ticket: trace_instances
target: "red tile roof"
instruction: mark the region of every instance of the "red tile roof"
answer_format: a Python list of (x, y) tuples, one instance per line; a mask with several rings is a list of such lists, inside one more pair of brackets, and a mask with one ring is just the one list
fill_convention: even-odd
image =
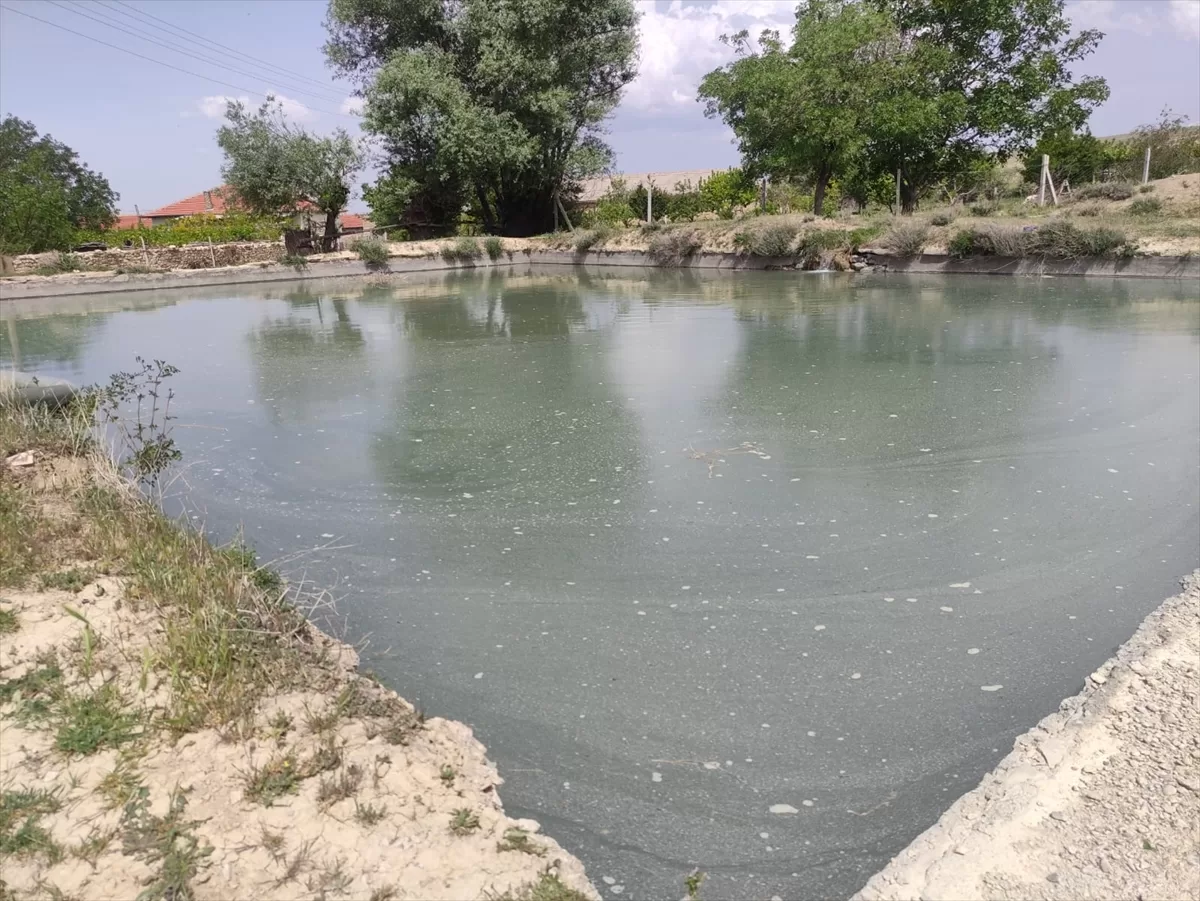
[(228, 189), (223, 185), (209, 191), (196, 194), (143, 215), (151, 217), (178, 217), (203, 214), (223, 214), (226, 210), (226, 203), (223, 195)]
[(123, 230), (132, 229), (140, 227), (151, 227), (151, 220), (146, 216), (139, 217), (135, 214), (119, 215), (112, 227), (115, 230)]
[(355, 228), (366, 228), (366, 221), (362, 215), (358, 214), (345, 213), (340, 216), (340, 225), (342, 229)]

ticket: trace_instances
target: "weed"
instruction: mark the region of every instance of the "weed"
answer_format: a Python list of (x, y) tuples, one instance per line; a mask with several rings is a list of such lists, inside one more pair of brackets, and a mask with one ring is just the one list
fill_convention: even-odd
[(457, 775), (455, 769), (451, 766), (447, 764), (443, 764), (441, 768), (439, 777), (441, 780), (447, 787), (452, 786)]
[(356, 799), (354, 816), (355, 820), (366, 827), (374, 826), (385, 818), (387, 813), (387, 809), (386, 805), (375, 806), (370, 804), (360, 804)]
[(19, 630), (20, 624), (16, 613), (5, 607), (0, 607), (0, 635), (14, 633)]
[(19, 696), (22, 703), (17, 716), (18, 722), (25, 723), (49, 718), (54, 699), (61, 696), (63, 674), (52, 653), (38, 661), (38, 668), (30, 670), (20, 677), (0, 682), (0, 704), (5, 704)]
[(547, 871), (541, 874), (538, 882), (527, 885), (515, 892), (509, 892), (494, 901), (587, 901), (587, 896), (580, 892), (567, 886), (555, 875)]
[(1080, 200), (1095, 199), (1118, 201), (1127, 199), (1133, 196), (1134, 190), (1133, 185), (1123, 182), (1098, 183), (1084, 184), (1077, 187), (1073, 187), (1072, 192), (1073, 197)]
[(735, 243), (753, 256), (772, 258), (788, 257), (792, 255), (798, 228), (787, 224), (780, 224), (735, 235)]
[(679, 266), (701, 248), (701, 242), (696, 233), (689, 231), (664, 231), (653, 236), (648, 245), (647, 254), (657, 266)]
[(897, 222), (883, 238), (881, 242), (884, 248), (901, 257), (917, 257), (923, 252), (929, 231), (929, 226), (924, 223), (916, 221)]
[(116, 686), (108, 683), (87, 696), (66, 696), (62, 701), (58, 715), (59, 720), (55, 742), (56, 749), (67, 753), (90, 754), (107, 747), (116, 747), (133, 739), (138, 719), (135, 715), (125, 712), (125, 701)]
[(273, 802), (286, 794), (296, 793), (301, 778), (297, 771), (295, 754), (273, 756), (262, 768), (251, 764), (250, 770), (245, 777), (246, 786), (245, 797), (250, 800), (256, 801), (266, 806), (271, 806)]
[(1155, 186), (1151, 184), (1143, 184), (1138, 187), (1138, 193), (1143, 194), (1151, 193), (1155, 190)]
[(346, 861), (344, 857), (336, 857), (332, 863), (326, 862), (322, 867), (320, 872), (306, 881), (306, 887), (320, 898), (324, 899), (328, 893), (339, 894), (345, 894), (353, 881), (345, 869)]
[(264, 824), (260, 824), (260, 841), (259, 845), (271, 855), (272, 859), (279, 861), (285, 850), (285, 838), (283, 832), (273, 832)]
[(1129, 206), (1129, 212), (1135, 215), (1149, 215), (1159, 213), (1163, 210), (1163, 203), (1159, 198), (1153, 197), (1139, 197), (1132, 202)]
[(971, 205), (968, 210), (972, 216), (979, 217), (989, 217), (999, 212), (1000, 208), (998, 204), (990, 202), (984, 202)]
[(100, 643), (100, 639), (92, 628), (89, 620), (82, 613), (68, 605), (64, 605), (65, 612), (70, 616), (83, 623), (84, 628), (76, 640), (77, 648), (81, 658), (79, 668), (84, 678), (90, 679), (93, 674), (95, 652)]
[(276, 862), (283, 864), (283, 871), (275, 881), (275, 887), (279, 887), (289, 882), (296, 880), (303, 871), (311, 862), (311, 853), (316, 840), (312, 839), (302, 844), (295, 854), (290, 857), (277, 857)]
[(369, 738), (381, 734), (388, 743), (396, 745), (406, 744), (413, 733), (419, 729), (425, 718), (420, 711), (409, 707), (393, 694), (372, 683), (358, 680), (349, 683), (334, 703), (344, 714), (363, 720)]
[[(0, 586), (21, 586), (36, 569), (43, 552), (43, 544), (35, 539), (41, 519), (37, 509), (17, 488), (14, 482), (0, 481)], [(11, 408), (0, 404), (0, 426), (12, 420)], [(9, 448), (0, 448), (5, 453), (22, 449), (10, 446)]]
[(582, 232), (576, 237), (574, 248), (577, 253), (585, 253), (601, 245), (613, 235), (613, 229), (603, 225), (594, 229)]
[(960, 231), (955, 234), (949, 243), (950, 255), (959, 258), (983, 256), (1022, 257), (1025, 250), (1025, 234), (1019, 227), (985, 226)]
[(42, 590), (62, 590), (77, 594), (95, 578), (95, 572), (89, 568), (73, 568), (71, 569), (40, 575), (39, 579)]
[(227, 556), (234, 564), (244, 570), (253, 585), (260, 590), (268, 592), (279, 592), (283, 587), (283, 580), (279, 573), (272, 569), (258, 565), (255, 551), (240, 541), (223, 548), (219, 551)]
[(484, 248), (489, 260), (494, 261), (498, 260), (503, 254), (503, 244), (500, 238), (495, 236), (490, 236), (484, 240)]
[(280, 260), (281, 264), (292, 268), (298, 272), (306, 270), (309, 264), (306, 256), (298, 254), (285, 254)]
[(394, 901), (398, 896), (398, 890), (392, 885), (376, 887), (370, 894), (368, 901)]
[(116, 834), (116, 830), (93, 827), (87, 838), (82, 839), (68, 850), (71, 855), (88, 863), (95, 869), (99, 858), (108, 848)]
[(930, 219), (930, 225), (938, 227), (942, 227), (950, 225), (954, 221), (954, 217), (953, 213), (943, 212), (932, 215)]
[(97, 791), (104, 800), (109, 810), (122, 807), (135, 797), (141, 785), (140, 776), (129, 758), (121, 758), (111, 771), (102, 778), (97, 787)]
[(158, 865), (157, 871), (147, 881), (147, 888), (137, 897), (146, 901), (182, 901), (194, 898), (190, 880), (196, 875), (202, 859), (212, 852), (211, 846), (203, 846), (193, 830), (200, 822), (184, 820), (183, 816), (186, 806), (186, 793), (178, 787), (170, 794), (167, 814), (161, 818), (150, 813), (148, 788), (142, 787), (126, 805), (122, 819), (123, 839), (123, 852), (150, 865)]
[(285, 740), (288, 733), (294, 727), (293, 718), (285, 712), (280, 710), (268, 721), (269, 731), (269, 737), (273, 738), (278, 744), (282, 744)]
[(61, 850), (48, 833), (38, 822), (41, 817), (58, 811), (62, 805), (57, 789), (50, 790), (26, 788), (21, 790), (0, 792), (0, 857), (30, 855), (43, 853), (53, 858), (61, 858)]
[(447, 262), (471, 263), (483, 254), (478, 242), (473, 238), (464, 236), (459, 238), (452, 244), (444, 245), (441, 249), (441, 256)]
[(81, 271), (84, 267), (78, 255), (61, 251), (54, 260), (36, 268), (33, 274), (45, 276)]
[(684, 879), (688, 899), (691, 901), (698, 901), (701, 887), (706, 878), (706, 874), (702, 871), (696, 868)]
[(462, 836), (467, 835), (480, 827), (480, 822), (477, 814), (466, 808), (453, 810), (450, 823), (450, 829), (454, 834)]
[(370, 270), (377, 270), (386, 268), (389, 260), (389, 250), (386, 242), (374, 237), (369, 237), (358, 241), (354, 244), (354, 248), (360, 260), (362, 260)]
[(329, 806), (343, 800), (349, 799), (355, 795), (362, 781), (362, 771), (360, 767), (354, 764), (350, 764), (339, 772), (336, 776), (324, 777), (320, 780), (317, 795), (318, 804)]
[(113, 373), (108, 386), (85, 390), (83, 402), (90, 406), (100, 426), (116, 434), (120, 446), (123, 469), (137, 482), (147, 487), (153, 487), (162, 473), (183, 457), (170, 435), (170, 406), (175, 394), (168, 388), (164, 389), (166, 381), (180, 372), (177, 368), (158, 359), (149, 362), (136, 355), (137, 370)]
[(531, 842), (529, 833), (517, 826), (506, 830), (502, 840), (497, 843), (497, 850), (502, 852), (517, 851), (535, 856), (545, 856), (545, 849)]
[(1157, 847), (1152, 844), (1148, 839), (1143, 839), (1142, 844), (1142, 849), (1148, 851), (1158, 851)]
[(1072, 211), (1077, 215), (1083, 217), (1097, 217), (1104, 211), (1104, 207), (1100, 204), (1096, 203), (1086, 203), (1075, 207)]

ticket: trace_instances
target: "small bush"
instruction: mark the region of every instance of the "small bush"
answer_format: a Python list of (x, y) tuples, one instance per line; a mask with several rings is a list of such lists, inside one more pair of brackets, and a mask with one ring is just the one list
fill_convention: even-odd
[(503, 254), (503, 245), (501, 239), (495, 236), (490, 236), (484, 240), (484, 248), (489, 260), (494, 261), (498, 260)]
[(959, 258), (986, 256), (1020, 257), (1024, 255), (1025, 245), (1025, 233), (1018, 227), (989, 226), (962, 230), (955, 234), (949, 243), (950, 255)]
[(1084, 184), (1072, 189), (1073, 197), (1080, 200), (1097, 199), (1115, 201), (1125, 200), (1133, 196), (1134, 192), (1133, 186), (1124, 182), (1105, 182)]
[(480, 828), (480, 821), (478, 815), (466, 807), (452, 811), (450, 829), (454, 834), (462, 836), (470, 833), (475, 830)]
[(1153, 197), (1139, 197), (1130, 204), (1129, 211), (1135, 215), (1149, 215), (1159, 213), (1163, 210), (1163, 203), (1159, 198)]
[(688, 231), (664, 231), (654, 236), (649, 243), (647, 254), (658, 266), (680, 266), (684, 260), (689, 258), (701, 247), (701, 241), (695, 233)]
[(1097, 217), (1102, 213), (1104, 208), (1101, 204), (1093, 203), (1087, 203), (1074, 208), (1073, 212), (1079, 216), (1084, 217)]
[(62, 704), (61, 718), (56, 735), (55, 747), (59, 750), (67, 753), (90, 754), (105, 747), (115, 747), (134, 738), (137, 717), (124, 711), (124, 700), (111, 682), (89, 696), (67, 697)]
[(930, 222), (932, 226), (942, 227), (950, 225), (954, 220), (953, 214), (944, 212), (935, 214), (931, 217)]
[(790, 257), (793, 253), (793, 248), (798, 230), (796, 226), (781, 224), (738, 234), (735, 238), (735, 244), (741, 243), (745, 250), (753, 256), (771, 258)]
[(970, 206), (969, 211), (972, 216), (979, 217), (989, 217), (997, 213), (999, 209), (998, 204), (992, 203), (978, 203)]
[(929, 231), (929, 226), (921, 222), (912, 221), (897, 223), (884, 237), (881, 242), (882, 246), (894, 254), (904, 257), (911, 257), (918, 256), (923, 252)]
[(299, 271), (307, 269), (308, 265), (308, 261), (305, 256), (298, 254), (285, 254), (280, 260), (281, 264), (288, 266)]
[(1155, 186), (1151, 184), (1143, 184), (1138, 187), (1138, 193), (1143, 194), (1151, 193), (1155, 190)]
[(574, 248), (577, 253), (585, 253), (602, 244), (613, 234), (613, 229), (602, 225), (594, 229), (580, 233), (575, 241)]
[(454, 262), (469, 263), (481, 257), (483, 252), (476, 239), (464, 236), (459, 238), (452, 244), (447, 244), (441, 248), (441, 257), (447, 262)]
[(1105, 227), (1082, 229), (1066, 220), (1051, 220), (1032, 232), (1025, 233), (1026, 255), (1068, 260), (1088, 257), (1119, 258), (1132, 256), (1135, 249), (1121, 230)]
[(371, 237), (360, 240), (353, 246), (360, 260), (367, 264), (368, 268), (381, 268), (387, 265), (389, 254), (387, 244), (378, 238)]

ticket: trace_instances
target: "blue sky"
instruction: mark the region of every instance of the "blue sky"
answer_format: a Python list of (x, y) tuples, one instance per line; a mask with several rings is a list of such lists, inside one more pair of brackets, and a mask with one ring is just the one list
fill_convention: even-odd
[[(148, 210), (219, 184), (221, 156), (214, 140), (226, 97), (244, 97), (256, 104), (268, 91), (281, 97), (293, 119), (318, 132), (341, 126), (357, 132), (350, 84), (333, 79), (321, 54), (325, 0), (0, 0), (0, 27), (0, 113), (18, 115), (71, 146), (120, 193), (122, 211)], [(634, 172), (704, 168), (736, 164), (737, 155), (723, 126), (705, 119), (693, 93), (702, 74), (729, 59), (718, 35), (743, 28), (788, 27), (795, 0), (741, 0), (710, 2), (647, 0), (638, 4), (642, 12), (642, 61), (638, 80), (629, 88), (609, 128), (620, 171)], [(1080, 71), (1107, 77), (1113, 96), (1092, 118), (1093, 131), (1100, 135), (1124, 132), (1155, 117), (1163, 105), (1200, 122), (1200, 0), (1071, 0), (1067, 9), (1079, 27), (1100, 27), (1108, 36)], [(218, 43), (221, 48), (168, 29), (170, 25)], [(194, 73), (186, 75), (135, 54)], [(221, 55), (226, 47), (244, 56)], [(143, 36), (175, 46), (158, 46)]]

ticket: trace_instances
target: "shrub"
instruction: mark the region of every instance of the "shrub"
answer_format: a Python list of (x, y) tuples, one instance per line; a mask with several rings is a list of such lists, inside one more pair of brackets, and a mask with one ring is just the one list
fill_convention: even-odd
[(575, 241), (574, 248), (577, 253), (585, 253), (607, 240), (613, 233), (612, 229), (602, 225), (594, 229), (580, 233)]
[(657, 234), (650, 240), (647, 252), (648, 256), (659, 266), (678, 266), (686, 259), (691, 257), (701, 246), (701, 241), (695, 233), (690, 231), (664, 231)]
[(308, 265), (308, 261), (305, 256), (298, 254), (285, 254), (280, 260), (281, 264), (288, 266), (299, 271), (307, 269)]
[(1020, 257), (1024, 255), (1026, 233), (1019, 228), (993, 225), (962, 230), (955, 234), (949, 243), (950, 255), (959, 258), (978, 256), (991, 256)]
[(1074, 208), (1073, 212), (1082, 217), (1095, 217), (1100, 215), (1103, 211), (1103, 206), (1096, 203), (1087, 203)]
[(787, 257), (793, 254), (793, 247), (798, 230), (796, 226), (780, 224), (756, 230), (738, 233), (735, 237), (735, 243), (751, 255), (770, 258)]
[(1151, 193), (1155, 190), (1155, 186), (1151, 184), (1144, 184), (1139, 186), (1138, 193), (1143, 194)]
[(1153, 197), (1139, 197), (1130, 204), (1129, 211), (1135, 215), (1148, 215), (1161, 212), (1163, 208), (1163, 203), (1159, 198)]
[(911, 221), (896, 224), (884, 237), (881, 242), (884, 248), (899, 256), (906, 257), (919, 256), (923, 251), (928, 236), (929, 226), (923, 222)]
[(1082, 229), (1067, 220), (1051, 220), (1033, 231), (1025, 234), (1025, 253), (1029, 256), (1041, 256), (1054, 259), (1076, 259), (1086, 257), (1127, 257), (1133, 255), (1135, 248), (1128, 240), (1125, 234), (1119, 230), (1107, 227)]
[(243, 241), (278, 241), (282, 234), (285, 225), (280, 219), (255, 216), (245, 213), (227, 212), (220, 217), (204, 214), (179, 218), (150, 228), (139, 228), (124, 230), (80, 230), (75, 233), (72, 243), (102, 242), (111, 247), (120, 247), (128, 240), (133, 247), (139, 247), (143, 239), (147, 246), (180, 245), (199, 242), (225, 243)]
[(503, 245), (501, 239), (495, 236), (490, 236), (484, 240), (484, 248), (488, 258), (492, 261), (498, 260), (503, 254)]
[(941, 227), (950, 225), (954, 221), (954, 217), (952, 213), (945, 212), (932, 215), (930, 221), (931, 225)]
[(456, 262), (469, 263), (481, 257), (483, 252), (476, 239), (464, 236), (459, 238), (452, 244), (447, 244), (441, 248), (441, 256), (447, 262)]
[(994, 203), (979, 203), (968, 207), (972, 216), (981, 217), (988, 217), (998, 212), (999, 206)]
[(1124, 200), (1133, 196), (1134, 192), (1133, 186), (1124, 182), (1101, 182), (1097, 183), (1084, 184), (1072, 189), (1074, 199), (1083, 200), (1094, 199), (1116, 201)]
[(387, 265), (389, 254), (387, 244), (378, 238), (371, 237), (360, 240), (353, 246), (359, 258), (370, 268), (380, 268)]

